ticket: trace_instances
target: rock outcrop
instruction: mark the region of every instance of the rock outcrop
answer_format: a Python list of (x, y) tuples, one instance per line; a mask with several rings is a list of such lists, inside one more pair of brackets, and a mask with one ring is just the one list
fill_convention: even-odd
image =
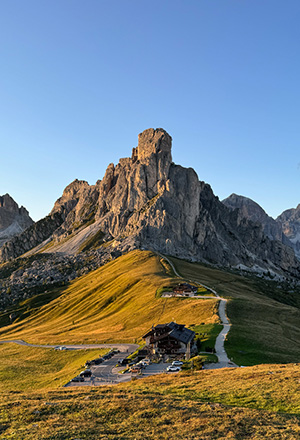
[(289, 240), (291, 242), (297, 256), (300, 260), (300, 204), (295, 208), (289, 209), (285, 211), (279, 216), (278, 216), (276, 220), (280, 225), (285, 235)]
[[(135, 248), (144, 248), (191, 260), (207, 262), (224, 266), (247, 267), (251, 270), (270, 270), (288, 276), (299, 276), (299, 264), (295, 257), (293, 250), (276, 240), (271, 240), (265, 235), (262, 227), (259, 223), (250, 221), (228, 208), (215, 197), (209, 185), (199, 180), (195, 171), (190, 168), (184, 168), (173, 163), (171, 153), (172, 139), (164, 129), (148, 129), (139, 135), (138, 147), (132, 149), (132, 157), (121, 159), (117, 165), (110, 164), (102, 180), (91, 186), (86, 182), (76, 180), (67, 187), (62, 196), (55, 204), (49, 218), (52, 222), (48, 233), (38, 235), (41, 226), (36, 226), (36, 230), (31, 230), (34, 237), (31, 243), (32, 248), (39, 244), (39, 251), (73, 254), (83, 249), (87, 243), (101, 231), (101, 242), (97, 241), (98, 247), (104, 241), (104, 246), (108, 246), (123, 253)], [(6, 253), (0, 251), (0, 258), (4, 260), (19, 253), (21, 246), (15, 242), (6, 243)], [(30, 237), (27, 232), (18, 238), (29, 244)], [(52, 221), (57, 218), (57, 227)]]
[(265, 235), (272, 240), (277, 240), (283, 243), (288, 246), (293, 247), (291, 243), (284, 233), (280, 224), (266, 213), (262, 207), (254, 201), (246, 197), (236, 194), (232, 194), (221, 202), (231, 209), (238, 209), (238, 216), (241, 218), (245, 218), (253, 222), (261, 224)]
[(9, 194), (5, 194), (4, 196), (0, 196), (0, 247), (6, 242), (13, 237), (18, 235), (28, 227), (33, 224), (33, 220), (31, 219), (27, 210), (23, 206), (19, 207), (18, 205)]

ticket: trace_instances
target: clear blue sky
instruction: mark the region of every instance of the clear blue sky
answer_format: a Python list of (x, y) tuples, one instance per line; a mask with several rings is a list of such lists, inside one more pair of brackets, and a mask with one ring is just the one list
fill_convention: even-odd
[(131, 148), (137, 145), (137, 134), (147, 128), (163, 127), (173, 136), (173, 159), (175, 163), (195, 168), (200, 179), (209, 183), (221, 200), (234, 192), (254, 199), (271, 215), (275, 217), (283, 211), (300, 203), (299, 185), (300, 175), (300, 86), (300, 0), (150, 0), (3, 0), (0, 5), (0, 194), (10, 193), (19, 204), (25, 205), (35, 220), (47, 215), (66, 185), (76, 178), (87, 180), (91, 185), (103, 177), (107, 165), (131, 154)]

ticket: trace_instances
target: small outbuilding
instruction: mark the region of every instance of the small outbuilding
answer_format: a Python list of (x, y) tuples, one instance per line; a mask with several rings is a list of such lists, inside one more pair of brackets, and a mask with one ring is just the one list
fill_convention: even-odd
[(193, 296), (197, 294), (197, 290), (198, 290), (196, 286), (193, 286), (187, 283), (180, 283), (173, 288), (173, 293), (177, 295), (186, 296)]

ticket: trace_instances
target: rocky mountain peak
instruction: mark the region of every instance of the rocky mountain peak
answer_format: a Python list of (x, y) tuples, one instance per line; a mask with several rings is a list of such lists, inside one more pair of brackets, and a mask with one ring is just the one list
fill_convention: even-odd
[[(110, 164), (102, 180), (91, 186), (87, 182), (76, 180), (66, 187), (61, 198), (56, 202), (50, 216), (42, 220), (16, 240), (6, 244), (0, 251), (0, 262), (28, 251), (33, 252), (55, 252), (73, 255), (91, 245), (101, 247), (106, 242), (104, 249), (112, 248), (113, 252), (123, 253), (136, 248), (148, 249), (187, 259), (234, 267), (246, 267), (254, 271), (263, 271), (271, 269), (280, 273), (296, 276), (300, 275), (300, 266), (292, 250), (276, 240), (269, 240), (268, 236), (276, 236), (276, 223), (273, 219), (264, 230), (258, 222), (249, 221), (236, 210), (228, 209), (213, 193), (209, 185), (199, 180), (195, 171), (191, 168), (185, 168), (173, 163), (171, 154), (172, 138), (165, 130), (149, 128), (138, 135), (138, 147), (133, 149), (131, 157), (120, 159), (118, 165)], [(243, 199), (247, 213), (269, 217), (256, 203)]]
[(140, 161), (142, 163), (146, 163), (151, 155), (154, 154), (164, 155), (165, 158), (170, 162), (172, 162), (171, 150), (172, 146), (172, 138), (164, 129), (160, 128), (155, 129), (151, 128), (144, 131), (138, 135), (138, 146), (133, 149), (132, 155), (132, 159)]
[(1, 196), (0, 197), (0, 208), (2, 208), (10, 212), (17, 212), (19, 208), (18, 205), (9, 194), (6, 193), (5, 195)]
[(300, 204), (296, 208), (292, 208), (285, 211), (279, 216), (278, 216), (276, 220), (281, 226), (284, 233), (289, 239), (292, 244), (296, 254), (300, 260)]
[(25, 229), (33, 223), (33, 221), (30, 217), (28, 211), (22, 205), (19, 209), (19, 206), (9, 194), (4, 194), (6, 195), (0, 196), (0, 246), (2, 246), (6, 241), (15, 236), (19, 234)]
[(292, 245), (287, 238), (283, 233), (282, 229), (279, 223), (269, 216), (260, 205), (251, 199), (244, 196), (238, 195), (233, 193), (227, 198), (222, 201), (228, 208), (233, 209), (238, 209), (238, 215), (239, 219), (245, 218), (253, 222), (257, 222), (262, 225), (265, 235), (272, 240), (277, 240), (283, 243), (288, 246), (292, 247)]

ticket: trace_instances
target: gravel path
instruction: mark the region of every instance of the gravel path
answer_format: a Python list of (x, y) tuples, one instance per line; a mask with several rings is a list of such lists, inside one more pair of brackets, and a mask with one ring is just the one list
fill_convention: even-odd
[[(206, 364), (204, 368), (207, 369), (212, 369), (234, 367), (239, 367), (229, 359), (225, 350), (224, 343), (228, 333), (230, 331), (231, 325), (227, 317), (226, 312), (226, 307), (227, 299), (220, 297), (216, 291), (205, 285), (201, 283), (201, 285), (213, 293), (219, 301), (219, 310), (218, 308), (219, 315), (223, 328), (216, 339), (215, 348), (215, 353), (218, 358), (218, 362), (216, 363)], [(166, 256), (159, 254), (159, 256), (167, 261), (170, 265), (176, 276), (182, 278), (178, 273), (173, 264)], [(212, 298), (207, 296), (202, 296), (203, 299), (207, 299)], [(198, 283), (198, 282), (194, 280), (190, 280), (190, 281)]]

